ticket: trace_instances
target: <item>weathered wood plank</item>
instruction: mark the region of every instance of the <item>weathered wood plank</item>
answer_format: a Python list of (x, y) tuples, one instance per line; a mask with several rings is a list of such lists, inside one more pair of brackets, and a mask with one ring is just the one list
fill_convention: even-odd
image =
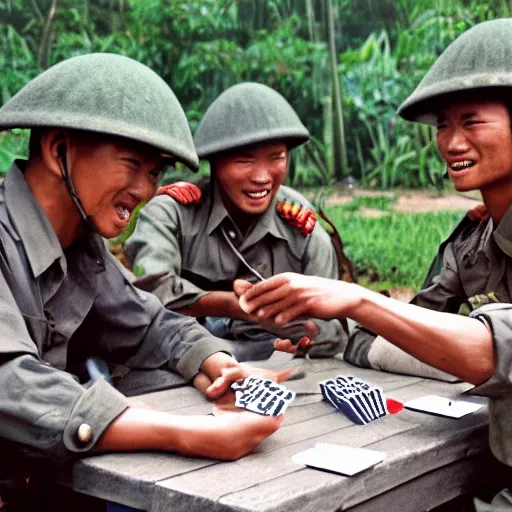
[(483, 476), (481, 468), (487, 465), (485, 456), (480, 455), (455, 462), (448, 466), (437, 469), (427, 474), (406, 483), (354, 507), (350, 508), (350, 512), (408, 512), (429, 511), (457, 497), (474, 492), (475, 488), (475, 482), (480, 482)]
[(147, 452), (143, 453), (131, 453), (99, 455), (85, 459), (75, 464), (73, 470), (73, 490), (142, 510), (149, 510), (155, 483), (172, 475), (176, 475), (219, 463), (216, 461), (197, 458), (189, 458), (172, 454)]

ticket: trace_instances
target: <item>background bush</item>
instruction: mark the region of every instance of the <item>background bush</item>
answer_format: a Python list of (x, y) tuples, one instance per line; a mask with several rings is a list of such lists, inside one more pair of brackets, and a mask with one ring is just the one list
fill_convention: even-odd
[[(325, 185), (351, 175), (366, 185), (377, 187), (442, 187), (444, 170), (437, 156), (431, 130), (394, 118), (395, 109), (411, 92), (442, 50), (464, 30), (483, 20), (511, 16), (508, 0), (129, 0), (0, 0), (0, 98), (3, 103), (43, 69), (68, 57), (91, 52), (111, 52), (130, 56), (150, 66), (171, 85), (183, 105), (193, 131), (207, 107), (224, 89), (245, 79), (265, 83), (278, 90), (290, 101), (312, 133), (312, 142), (295, 152), (288, 179), (292, 185)], [(0, 135), (0, 173), (5, 172), (14, 156), (26, 153), (26, 132)], [(186, 176), (182, 168), (165, 179)], [(336, 50), (328, 43), (330, 34)], [(330, 72), (335, 62), (335, 76)], [(335, 77), (340, 88), (333, 86)]]

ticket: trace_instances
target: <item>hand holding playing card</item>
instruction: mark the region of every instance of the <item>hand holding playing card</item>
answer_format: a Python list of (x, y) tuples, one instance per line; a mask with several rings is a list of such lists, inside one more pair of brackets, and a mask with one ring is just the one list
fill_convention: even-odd
[(236, 382), (232, 384), (231, 388), (235, 393), (235, 405), (240, 408), (263, 415), (276, 417), (282, 415), (288, 406), (295, 398), (295, 393), (269, 379), (264, 379), (256, 377), (249, 377), (241, 382)]

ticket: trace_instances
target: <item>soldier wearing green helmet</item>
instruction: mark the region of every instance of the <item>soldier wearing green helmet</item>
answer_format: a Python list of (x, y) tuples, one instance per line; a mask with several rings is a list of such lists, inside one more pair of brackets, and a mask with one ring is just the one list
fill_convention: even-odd
[(207, 383), (215, 382), (207, 392), (212, 399), (224, 393), (232, 381), (248, 372), (232, 358), (228, 344), (210, 334), (194, 320), (166, 310), (154, 296), (133, 287), (101, 239), (117, 236), (124, 230), (137, 203), (149, 200), (156, 190), (160, 174), (167, 164), (178, 160), (195, 169), (198, 161), (184, 112), (169, 86), (149, 68), (129, 58), (107, 54), (92, 54), (63, 61), (37, 77), (0, 109), (0, 129), (21, 127), (32, 128), (29, 161), (16, 161), (0, 184), (0, 443), (1, 447), (0, 482), (4, 482), (16, 461), (26, 472), (26, 457), (59, 464), (93, 452), (154, 449), (233, 460), (249, 452), (263, 439), (278, 428), (281, 420), (247, 413), (217, 417), (186, 418), (130, 407), (125, 397), (100, 377), (84, 387), (74, 369), (83, 368), (84, 359), (92, 356), (133, 369), (176, 371), (205, 391)]
[[(440, 154), (446, 163), (447, 171), (458, 191), (480, 190), (486, 207), (469, 214), (442, 245), (423, 286), (409, 304), (400, 303), (354, 284), (289, 274), (278, 276), (256, 285), (241, 296), (240, 305), (249, 314), (261, 314), (263, 318), (274, 318), (277, 323), (287, 322), (303, 314), (327, 319), (347, 316), (362, 325), (351, 336), (344, 354), (345, 360), (360, 366), (443, 379), (458, 378), (477, 385), (473, 392), (489, 397), (490, 445), (495, 456), (504, 464), (512, 466), (512, 213), (512, 135), (510, 105), (512, 86), (512, 18), (483, 22), (464, 33), (445, 50), (412, 94), (399, 108), (398, 113), (408, 120), (437, 125), (437, 143)], [(493, 506), (500, 510), (510, 509), (512, 496), (506, 491), (494, 499)]]
[(270, 322), (262, 323), (241, 311), (233, 285), (236, 278), (243, 278), (253, 282), (287, 271), (337, 278), (338, 264), (335, 251), (326, 231), (318, 224), (308, 201), (295, 191), (282, 185), (286, 176), (290, 150), (308, 141), (309, 133), (285, 98), (270, 87), (257, 83), (241, 83), (227, 89), (209, 106), (194, 135), (194, 140), (199, 157), (210, 161), (211, 179), (199, 188), (189, 184), (176, 184), (163, 188), (162, 193), (141, 210), (134, 233), (125, 244), (125, 252), (133, 267), (161, 277), (153, 281), (150, 288), (166, 307), (197, 317), (214, 334), (228, 340), (236, 358), (241, 361), (267, 359), (275, 349), (294, 350), (292, 343), (300, 342), (305, 347), (314, 338), (311, 354), (326, 356), (342, 350), (346, 337), (339, 320), (299, 322), (286, 330)]

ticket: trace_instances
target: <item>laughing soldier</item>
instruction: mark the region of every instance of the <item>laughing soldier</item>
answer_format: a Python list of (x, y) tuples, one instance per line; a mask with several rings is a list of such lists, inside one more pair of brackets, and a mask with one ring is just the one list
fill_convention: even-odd
[[(437, 146), (457, 191), (481, 190), (488, 216), (467, 216), (442, 246), (422, 289), (409, 304), (400, 303), (353, 284), (289, 274), (275, 277), (248, 290), (240, 299), (245, 311), (266, 318), (276, 316), (278, 324), (302, 315), (325, 318), (351, 317), (365, 327), (352, 334), (344, 357), (354, 364), (393, 371), (443, 378), (449, 374), (477, 385), (473, 392), (490, 397), (490, 446), (495, 455), (502, 463), (512, 466), (512, 140), (510, 101), (512, 87), (512, 18), (484, 22), (463, 34), (441, 55), (414, 92), (399, 109), (399, 114), (407, 120), (437, 125)], [(511, 509), (512, 496), (505, 490), (496, 500), (494, 510)]]
[(308, 323), (296, 332), (280, 328), (271, 322), (262, 325), (241, 310), (233, 288), (234, 279), (241, 278), (256, 281), (286, 271), (336, 278), (339, 269), (336, 254), (327, 232), (318, 224), (309, 204), (304, 197), (282, 184), (286, 176), (290, 150), (309, 140), (309, 133), (287, 101), (276, 91), (262, 84), (242, 83), (229, 88), (214, 101), (202, 119), (194, 138), (199, 157), (210, 161), (211, 181), (196, 196), (180, 197), (179, 188), (189, 195), (192, 185), (170, 186), (167, 193), (155, 198), (141, 211), (135, 232), (125, 245), (126, 253), (134, 268), (142, 269), (147, 274), (167, 274), (151, 284), (150, 288), (166, 307), (201, 318), (207, 328), (216, 335), (228, 339), (234, 355), (241, 361), (269, 358), (275, 348), (290, 349), (290, 341), (275, 339), (294, 337), (295, 342), (304, 334), (314, 335), (317, 346), (311, 349), (311, 355), (331, 355), (343, 349), (346, 337), (339, 321)]
[[(230, 349), (193, 320), (165, 309), (154, 295), (133, 288), (101, 240), (119, 235), (125, 229), (135, 205), (152, 197), (165, 164), (178, 160), (195, 169), (197, 157), (183, 110), (168, 85), (147, 67), (128, 58), (109, 54), (94, 54), (66, 60), (37, 77), (0, 109), (0, 129), (21, 127), (32, 128), (29, 160), (15, 162), (0, 186), (0, 483), (17, 473), (26, 485), (27, 459), (42, 461), (46, 473), (50, 463), (62, 463), (95, 451), (158, 449), (231, 460), (246, 454), (280, 425), (280, 419), (245, 413), (216, 417), (177, 417), (169, 414), (129, 407), (126, 398), (101, 378), (85, 387), (68, 371), (92, 355), (139, 370), (161, 368), (177, 371), (187, 379), (216, 380), (224, 367), (239, 373), (239, 364), (227, 354)], [(211, 395), (225, 390), (229, 375), (217, 379)], [(4, 502), (10, 497), (2, 492)]]

